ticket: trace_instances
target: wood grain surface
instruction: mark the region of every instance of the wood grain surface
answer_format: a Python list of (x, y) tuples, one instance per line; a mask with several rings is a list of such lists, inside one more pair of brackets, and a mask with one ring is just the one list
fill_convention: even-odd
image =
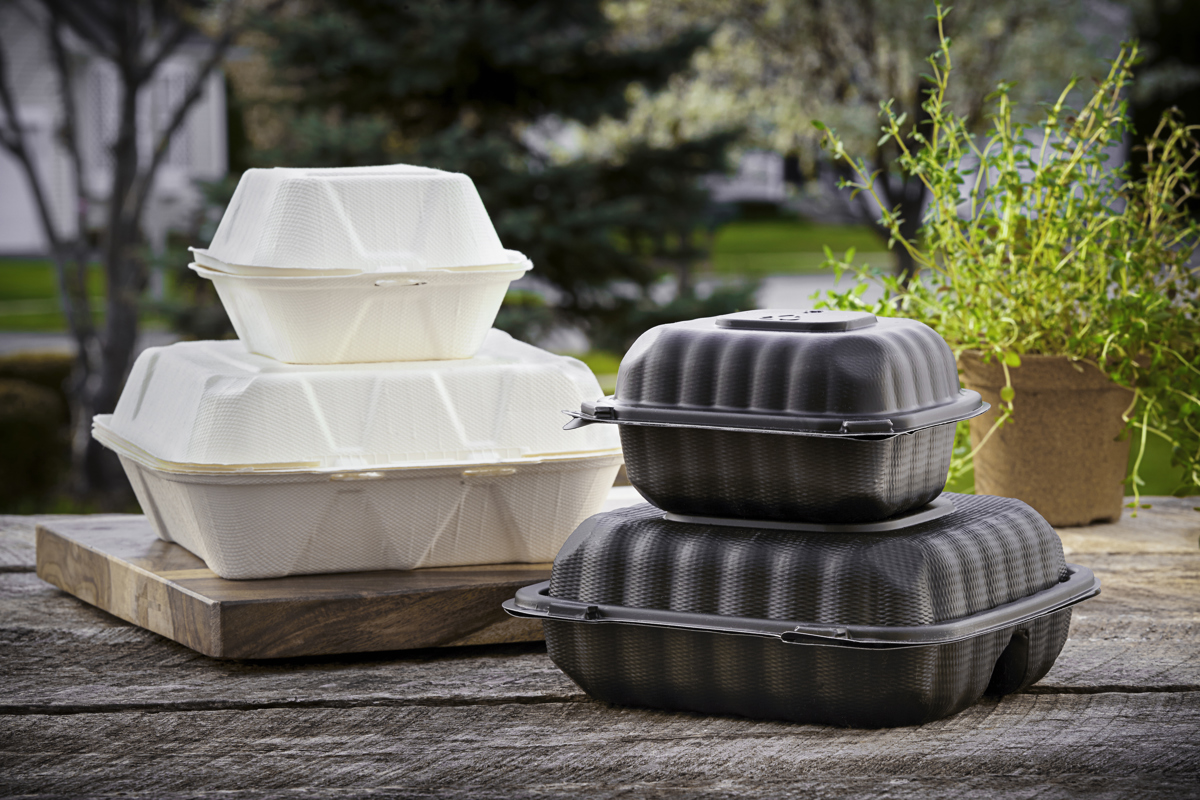
[(267, 797), (556, 798), (560, 797), (1079, 798), (1200, 797), (1200, 514), (1191, 510), (1200, 500), (1150, 499), (1154, 507), (1116, 525), (1061, 531), (1070, 560), (1093, 567), (1104, 583), (1101, 596), (1076, 608), (1068, 644), (1048, 676), (1024, 694), (984, 702), (952, 718), (918, 727), (868, 732), (619, 708), (591, 701), (552, 665), (539, 642), (253, 661), (215, 660), (123, 621), (50, 586), (33, 575), (33, 518), (0, 518), (0, 795), (263, 798)]
[(540, 623), (508, 617), (499, 606), (520, 587), (549, 577), (550, 564), (519, 564), (297, 576), (262, 580), (233, 581), (220, 578), (182, 546), (158, 540), (145, 516), (128, 515), (43, 522), (36, 530), (37, 577), (108, 612), (215, 658), (274, 658), (338, 653), (540, 640)]

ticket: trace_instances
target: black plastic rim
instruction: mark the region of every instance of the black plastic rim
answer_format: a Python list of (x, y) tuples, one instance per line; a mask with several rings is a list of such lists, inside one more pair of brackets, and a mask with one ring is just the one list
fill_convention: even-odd
[(716, 412), (625, 404), (611, 395), (595, 402), (584, 402), (579, 411), (563, 410), (574, 419), (563, 425), (566, 431), (590, 424), (601, 423), (690, 428), (846, 438), (877, 438), (914, 432), (938, 425), (955, 423), (984, 414), (990, 407), (976, 391), (960, 389), (958, 399), (954, 402), (904, 415), (891, 415), (887, 417), (845, 419), (838, 417), (823, 417)]
[(727, 527), (826, 533), (872, 533), (894, 531), (939, 519), (954, 513), (957, 509), (949, 498), (942, 496), (924, 506), (876, 522), (854, 523), (817, 523), (768, 520), (759, 520), (664, 513), (663, 518), (670, 521), (692, 524), (714, 525)]
[(514, 598), (503, 603), (504, 610), (512, 616), (590, 624), (622, 624), (776, 638), (786, 643), (869, 649), (894, 649), (943, 645), (968, 639), (1023, 623), (1075, 605), (1100, 594), (1100, 583), (1089, 568), (1068, 563), (1069, 577), (1055, 586), (1020, 599), (979, 613), (940, 623), (918, 626), (829, 625), (789, 621), (757, 619), (586, 603), (549, 597), (549, 580), (520, 589)]

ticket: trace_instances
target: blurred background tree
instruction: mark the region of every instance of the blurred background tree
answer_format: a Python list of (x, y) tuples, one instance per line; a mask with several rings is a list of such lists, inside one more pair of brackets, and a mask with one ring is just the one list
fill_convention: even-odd
[[(789, 156), (801, 172), (826, 179), (811, 202), (792, 205), (810, 216), (875, 224), (880, 212), (867, 197), (829, 191), (839, 173), (820, 161), (813, 119), (837, 128), (854, 152), (862, 153), (879, 173), (879, 194), (890, 207), (899, 208), (906, 237), (918, 230), (925, 193), (917, 180), (905, 179), (893, 165), (899, 151), (894, 141), (879, 146), (879, 103), (894, 98), (909, 140), (922, 122), (925, 57), (936, 48), (936, 27), (925, 4), (876, 0), (683, 0), (670, 3), (611, 0), (607, 10), (616, 23), (618, 39), (630, 46), (645, 46), (696, 26), (714, 29), (709, 45), (696, 55), (693, 70), (670, 81), (665, 92), (638, 87), (627, 119), (607, 121), (586, 136), (588, 152), (603, 153), (633, 140), (653, 142), (679, 135), (698, 137), (735, 122), (747, 130), (746, 143)], [(1097, 52), (1110, 45), (1107, 26), (1089, 23), (1095, 14), (1122, 15), (1120, 7), (1085, 2), (1065, 3), (1060, 0), (965, 0), (955, 3), (947, 25), (955, 44), (957, 92), (949, 102), (983, 126), (985, 101), (1001, 80), (1015, 82), (1013, 105), (1034, 108), (1074, 73), (1087, 74), (1098, 69)], [(913, 262), (901, 247), (893, 250), (901, 274), (911, 274)]]
[[(1144, 56), (1143, 62), (1135, 71), (1136, 81), (1131, 94), (1132, 118), (1135, 129), (1143, 134), (1152, 133), (1164, 111), (1170, 108), (1179, 108), (1188, 123), (1200, 123), (1200, 4), (1191, 0), (1132, 0), (1133, 19)], [(1129, 157), (1139, 168), (1145, 159), (1145, 150), (1133, 148)], [(1200, 214), (1200, 198), (1193, 198), (1191, 205), (1193, 215)]]
[[(48, 174), (37, 166), (31, 135), (18, 107), (23, 87), (12, 84), (13, 49), (26, 44), (7, 37), (0, 39), (0, 142), (18, 166), (31, 191), (55, 273), (60, 304), (75, 351), (68, 393), (71, 409), (71, 484), (74, 495), (119, 505), (132, 496), (118, 460), (90, 437), (92, 416), (113, 411), (130, 366), (138, 334), (140, 306), (148, 275), (144, 249), (143, 217), (174, 138), (202, 94), (211, 71), (218, 68), (241, 27), (237, 2), (142, 0), (40, 0), (3, 6), (4, 23), (39, 36), (53, 68), (45, 87), (56, 105), (56, 144), (66, 152), (67, 174)], [(82, 100), (86, 95), (80, 64), (84, 56), (104, 62), (117, 79), (117, 95), (104, 111), (115, 120), (115, 136), (100, 149), (111, 168), (100, 189), (89, 178), (90, 165), (79, 132)], [(199, 45), (204, 50), (196, 68), (169, 105), (149, 109), (149, 92), (164, 65), (185, 48)], [(50, 200), (52, 180), (70, 185), (73, 213), (66, 222), (57, 218)], [(103, 315), (98, 322), (88, 276), (90, 262), (97, 256), (103, 267)], [(96, 243), (89, 239), (94, 217), (104, 218)], [(162, 119), (147, 136), (144, 122), (152, 112)]]
[[(571, 144), (577, 127), (625, 117), (630, 86), (658, 92), (711, 36), (704, 25), (685, 25), (660, 40), (626, 47), (612, 38), (613, 25), (597, 0), (450, 0), (409, 4), (394, 0), (311, 0), (259, 20), (260, 43), (270, 62), (271, 108), (284, 121), (272, 146), (257, 158), (264, 164), (339, 165), (403, 161), (467, 173), (475, 182), (505, 245), (533, 258), (537, 282), (550, 285), (551, 307), (517, 295), (507, 306), (499, 322), (524, 336), (551, 325), (550, 316), (573, 324), (619, 348), (641, 332), (630, 324), (639, 310), (678, 320), (696, 312), (719, 313), (753, 305), (751, 289), (718, 291), (697, 296), (692, 278), (694, 264), (707, 256), (707, 238), (695, 235), (710, 206), (703, 178), (726, 170), (726, 149), (739, 136), (738, 124), (713, 126), (702, 135), (649, 143), (631, 139), (601, 158), (573, 157)], [(664, 270), (675, 276), (675, 301), (664, 309), (648, 297), (647, 289)]]

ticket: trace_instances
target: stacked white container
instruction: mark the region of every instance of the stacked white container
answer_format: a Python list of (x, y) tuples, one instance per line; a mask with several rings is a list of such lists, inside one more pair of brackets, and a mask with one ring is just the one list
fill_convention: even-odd
[(473, 183), (466, 175), (404, 165), (370, 168), (249, 170), (243, 176), (208, 249), (196, 249), (193, 270), (212, 281), (240, 338), (255, 352), (291, 363), (347, 363), (468, 358), (478, 350), (511, 282), (533, 266), (522, 254), (503, 248)]
[(137, 360), (114, 414), (95, 417), (93, 435), (119, 455), (141, 504), (161, 538), (187, 547), (224, 578), (262, 578), (296, 574), (550, 560), (578, 523), (599, 509), (621, 463), (619, 440), (608, 426), (598, 426), (585, 442), (562, 430), (561, 412), (600, 394), (591, 370), (574, 359), (553, 355), (489, 329), (509, 283), (532, 266), (521, 254), (503, 249), (470, 179), (462, 175), (399, 165), (390, 167), (310, 170), (250, 170), (243, 178), (209, 249), (195, 251), (194, 271), (213, 281), (242, 341), (184, 343), (147, 350)]

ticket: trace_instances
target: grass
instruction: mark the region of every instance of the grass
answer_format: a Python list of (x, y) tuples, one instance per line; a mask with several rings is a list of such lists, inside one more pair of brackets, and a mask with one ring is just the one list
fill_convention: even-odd
[[(17, 331), (63, 331), (67, 326), (59, 304), (57, 281), (51, 262), (44, 259), (0, 259), (0, 330)], [(104, 295), (104, 276), (101, 268), (95, 264), (89, 271), (89, 295), (100, 300)]]
[(781, 219), (740, 220), (730, 223), (720, 228), (714, 239), (711, 268), (714, 273), (760, 278), (775, 274), (820, 273), (826, 245), (839, 254), (852, 247), (880, 266), (891, 264), (891, 255), (887, 251), (886, 244), (869, 226), (817, 224), (798, 219)]
[[(43, 332), (63, 332), (68, 328), (58, 298), (58, 286), (52, 263), (46, 259), (28, 259), (0, 258), (0, 331)], [(102, 267), (94, 263), (89, 269), (88, 280), (89, 294), (93, 301), (93, 317), (98, 324), (103, 320), (103, 300), (105, 296), (105, 278)], [(148, 310), (141, 317), (143, 327), (159, 327), (163, 321), (161, 315)], [(168, 273), (166, 291), (171, 292), (171, 277)]]

